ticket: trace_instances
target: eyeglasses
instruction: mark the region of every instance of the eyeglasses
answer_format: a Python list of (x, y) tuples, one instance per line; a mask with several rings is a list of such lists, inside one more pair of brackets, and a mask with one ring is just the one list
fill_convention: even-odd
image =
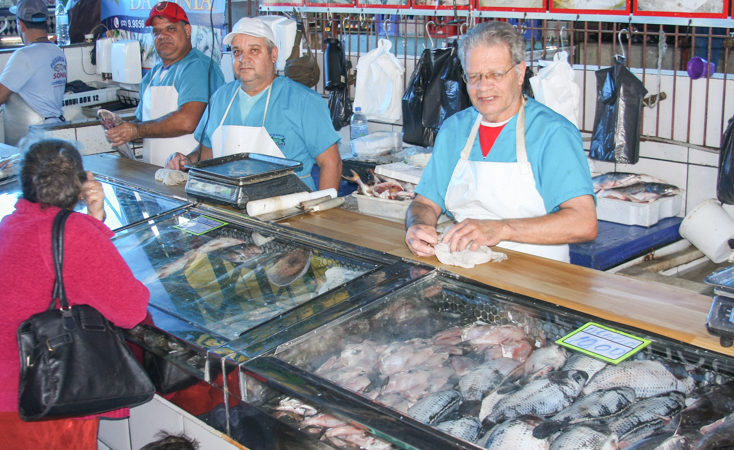
[(464, 81), (470, 86), (476, 86), (484, 79), (490, 82), (497, 83), (501, 82), (504, 78), (516, 65), (513, 65), (504, 72), (500, 71), (483, 73), (464, 73), (463, 76)]

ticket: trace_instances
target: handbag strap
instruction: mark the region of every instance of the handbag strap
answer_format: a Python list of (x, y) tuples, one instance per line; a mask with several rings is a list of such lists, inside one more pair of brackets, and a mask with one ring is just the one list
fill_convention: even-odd
[(49, 309), (56, 309), (56, 299), (58, 299), (61, 309), (69, 309), (69, 305), (66, 296), (63, 280), (63, 262), (64, 240), (64, 229), (66, 220), (73, 211), (62, 208), (55, 217), (52, 228), (52, 250), (55, 273), (54, 287), (52, 293), (52, 298)]

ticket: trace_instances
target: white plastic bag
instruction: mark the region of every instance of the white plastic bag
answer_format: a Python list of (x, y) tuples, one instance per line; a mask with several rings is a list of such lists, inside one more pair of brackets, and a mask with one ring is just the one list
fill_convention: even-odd
[(578, 117), (580, 97), (580, 89), (575, 81), (573, 69), (568, 62), (568, 54), (565, 50), (555, 53), (552, 63), (540, 69), (537, 76), (529, 78), (535, 99), (544, 104), (565, 117), (578, 128)]
[(387, 122), (400, 122), (402, 118), (403, 75), (405, 70), (403, 65), (390, 51), (392, 45), (391, 41), (384, 39), (379, 39), (377, 48), (361, 56), (357, 64), (356, 88), (353, 107), (361, 107), (362, 113), (366, 115), (369, 120), (377, 120)]

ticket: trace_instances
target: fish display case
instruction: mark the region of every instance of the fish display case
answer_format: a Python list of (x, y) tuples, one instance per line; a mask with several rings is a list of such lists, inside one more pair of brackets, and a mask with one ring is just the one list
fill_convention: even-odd
[[(136, 186), (132, 187), (115, 180), (97, 176), (97, 180), (101, 183), (105, 194), (104, 207), (106, 214), (105, 223), (111, 230), (120, 230), (132, 225), (187, 206), (188, 202), (161, 195)], [(0, 220), (14, 211), (17, 200), (22, 196), (22, 192), (19, 180), (14, 177), (0, 185)], [(87, 213), (86, 205), (81, 201), (74, 210), (78, 212)]]
[(334, 317), (370, 302), (427, 273), (386, 254), (348, 245), (212, 208), (207, 209), (200, 206), (187, 208), (126, 229), (116, 235), (112, 240), (137, 278), (147, 286), (150, 292), (149, 311), (151, 323), (139, 326), (130, 333), (130, 338), (150, 352), (181, 369), (191, 376), (217, 387), (223, 388), (223, 373), (230, 373), (238, 363), (271, 350), (279, 345), (330, 320)]
[[(731, 445), (734, 434), (734, 358), (635, 329), (609, 323), (529, 297), (468, 281), (441, 271), (434, 272), (283, 344), (266, 355), (243, 362), (238, 369), (242, 399), (328, 446), (349, 448), (606, 448), (620, 446), (681, 443), (702, 448), (712, 443)], [(613, 364), (558, 345), (556, 341), (591, 321), (650, 343), (626, 360)]]

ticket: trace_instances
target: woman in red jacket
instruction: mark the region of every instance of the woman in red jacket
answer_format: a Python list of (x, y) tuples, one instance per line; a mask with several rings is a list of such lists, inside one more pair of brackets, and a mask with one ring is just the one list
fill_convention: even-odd
[[(84, 172), (80, 154), (70, 143), (59, 140), (43, 140), (29, 145), (20, 166), (20, 179), (23, 197), (16, 202), (16, 210), (0, 222), (0, 265), (3, 271), (0, 299), (0, 372), (5, 376), (0, 386), (0, 435), (4, 448), (83, 449), (97, 449), (98, 416), (30, 422), (23, 422), (17, 413), (19, 364), (16, 334), (19, 324), (32, 315), (48, 308), (55, 276), (51, 248), (51, 224), (60, 208), (73, 209), (80, 200), (86, 202), (88, 214), (73, 213), (65, 224), (64, 283), (70, 304), (87, 304), (96, 308), (116, 326), (130, 329), (146, 317), (149, 294), (147, 288), (135, 278), (110, 239), (114, 234), (104, 223), (104, 195), (101, 184), (95, 180), (91, 172)], [(126, 409), (104, 414), (105, 417), (126, 417)]]

